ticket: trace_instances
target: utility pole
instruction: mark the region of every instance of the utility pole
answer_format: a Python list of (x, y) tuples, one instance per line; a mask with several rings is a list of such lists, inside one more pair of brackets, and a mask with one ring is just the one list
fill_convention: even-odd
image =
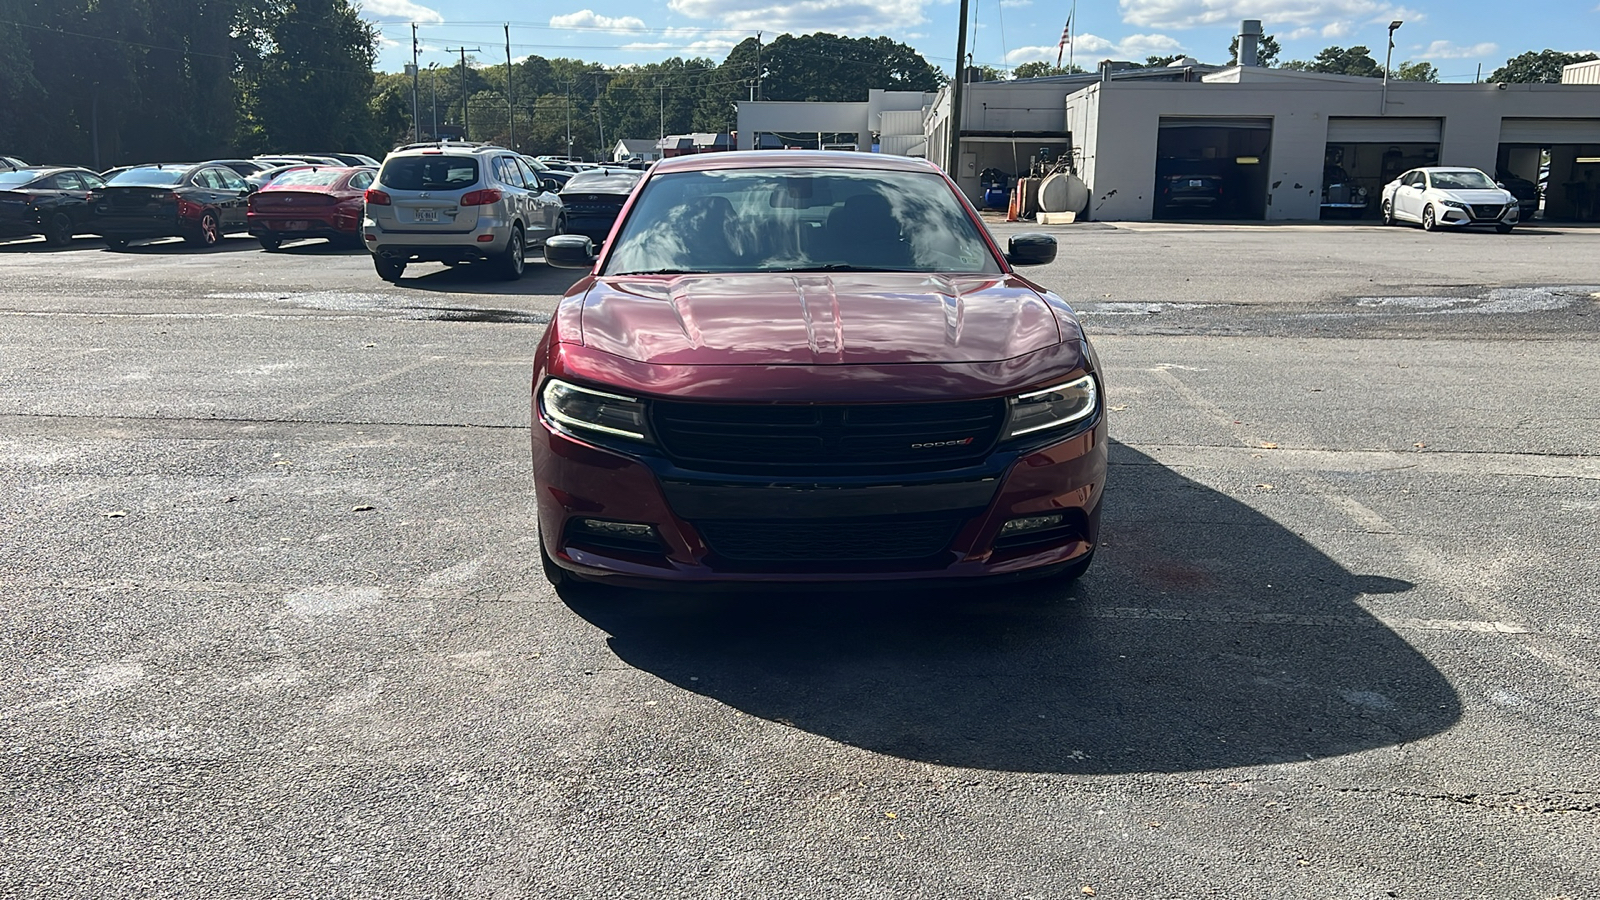
[(514, 110), (511, 47), (509, 36), (509, 23), (505, 23), (505, 40), (507, 63), (507, 89), (510, 150), (516, 150), (515, 123), (515, 114)]
[(595, 78), (595, 99), (594, 110), (596, 118), (599, 144), (596, 162), (603, 163), (606, 152), (600, 102), (600, 88), (599, 79)]
[(665, 135), (664, 120), (664, 83), (658, 83), (659, 101), (659, 137), (664, 139)]
[(571, 113), (571, 88), (573, 83), (570, 79), (565, 82), (566, 90), (566, 101), (565, 105), (566, 113), (566, 157), (570, 160), (572, 153), (572, 147), (573, 141), (572, 136)]
[(430, 63), (430, 78), (432, 90), (432, 119), (433, 123), (432, 132), (432, 136), (436, 141), (438, 138), (438, 119), (437, 86), (437, 63)]
[(756, 88), (755, 93), (752, 99), (763, 99), (762, 94), (762, 77), (761, 56), (763, 32), (758, 31), (757, 37), (758, 41), (756, 55)]
[(420, 142), (419, 76), (418, 65), (419, 46), (416, 23), (411, 24), (413, 51), (413, 57), (410, 71), (413, 81), (413, 109), (414, 141)]
[(467, 82), (466, 77), (467, 71), (465, 53), (469, 51), (474, 52), (481, 52), (481, 47), (467, 48), (463, 47), (454, 48), (445, 48), (445, 52), (460, 52), (461, 103), (462, 113), (461, 117), (462, 131), (462, 138), (465, 142), (469, 137), (468, 104)]
[(966, 76), (964, 68), (967, 53), (966, 48), (969, 0), (960, 0), (959, 8), (958, 39), (956, 58), (956, 76), (952, 85), (950, 130), (946, 171), (952, 178), (956, 178), (959, 172), (962, 119), (962, 98)]

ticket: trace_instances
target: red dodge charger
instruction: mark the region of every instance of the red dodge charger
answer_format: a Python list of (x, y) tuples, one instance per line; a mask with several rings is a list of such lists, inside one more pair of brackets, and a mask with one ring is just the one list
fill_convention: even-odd
[(553, 583), (576, 579), (649, 587), (1081, 576), (1095, 552), (1107, 462), (1104, 388), (1094, 352), (1071, 306), (1013, 268), (1054, 261), (1056, 244), (1050, 235), (1017, 234), (1002, 251), (950, 178), (926, 161), (862, 153), (756, 152), (680, 157), (656, 165), (633, 194), (609, 243), (598, 256), (589, 237), (552, 237), (545, 252), (551, 265), (591, 270), (566, 293), (537, 349), (532, 383), (534, 472), (544, 571)]

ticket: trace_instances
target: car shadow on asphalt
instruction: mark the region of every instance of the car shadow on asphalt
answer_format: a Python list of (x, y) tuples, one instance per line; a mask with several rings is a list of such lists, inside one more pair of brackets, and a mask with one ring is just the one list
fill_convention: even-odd
[(261, 247), (258, 241), (252, 237), (237, 235), (223, 236), (213, 247), (203, 247), (194, 245), (182, 238), (167, 238), (153, 239), (147, 243), (134, 242), (121, 250), (109, 247), (104, 248), (109, 252), (127, 253), (145, 255), (190, 255), (202, 253), (226, 253), (260, 251)]
[(0, 253), (60, 253), (91, 250), (103, 250), (105, 245), (99, 238), (83, 237), (76, 237), (71, 243), (63, 245), (52, 244), (40, 237), (33, 238), (19, 237), (20, 238), (0, 240)]
[(562, 295), (573, 284), (588, 274), (587, 270), (553, 268), (539, 259), (529, 259), (522, 278), (512, 281), (502, 280), (492, 264), (484, 262), (437, 268), (431, 263), (413, 263), (400, 280), (393, 283), (395, 287), (431, 292), (503, 295)]
[(638, 593), (588, 586), (562, 592), (571, 609), (609, 634), (609, 646), (623, 663), (748, 714), (877, 753), (934, 764), (1016, 772), (1083, 773), (1175, 772), (1304, 761), (1411, 742), (1448, 729), (1461, 715), (1460, 700), (1445, 678), (1419, 652), (1356, 603), (1360, 596), (1408, 590), (1408, 582), (1348, 571), (1283, 525), (1231, 497), (1190, 480), (1129, 447), (1113, 443), (1101, 545), (1093, 569), (1075, 585), (1040, 583), (931, 592)]

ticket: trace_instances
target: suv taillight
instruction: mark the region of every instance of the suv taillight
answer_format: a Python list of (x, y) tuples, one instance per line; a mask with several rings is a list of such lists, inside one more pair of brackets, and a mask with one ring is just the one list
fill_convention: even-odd
[(463, 196), (460, 202), (461, 206), (470, 206), (489, 205), (500, 202), (504, 194), (498, 189), (483, 189), (470, 192)]
[(376, 205), (391, 205), (391, 198), (387, 193), (376, 189), (367, 189), (364, 193), (364, 199), (366, 203)]

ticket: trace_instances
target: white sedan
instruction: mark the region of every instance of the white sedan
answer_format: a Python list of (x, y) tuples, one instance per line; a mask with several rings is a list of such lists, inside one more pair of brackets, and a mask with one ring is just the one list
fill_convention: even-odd
[(1382, 196), (1382, 219), (1385, 226), (1403, 221), (1420, 223), (1425, 230), (1474, 226), (1492, 226), (1501, 234), (1510, 233), (1519, 220), (1519, 208), (1516, 197), (1482, 171), (1469, 168), (1425, 167), (1410, 170), (1383, 187)]

